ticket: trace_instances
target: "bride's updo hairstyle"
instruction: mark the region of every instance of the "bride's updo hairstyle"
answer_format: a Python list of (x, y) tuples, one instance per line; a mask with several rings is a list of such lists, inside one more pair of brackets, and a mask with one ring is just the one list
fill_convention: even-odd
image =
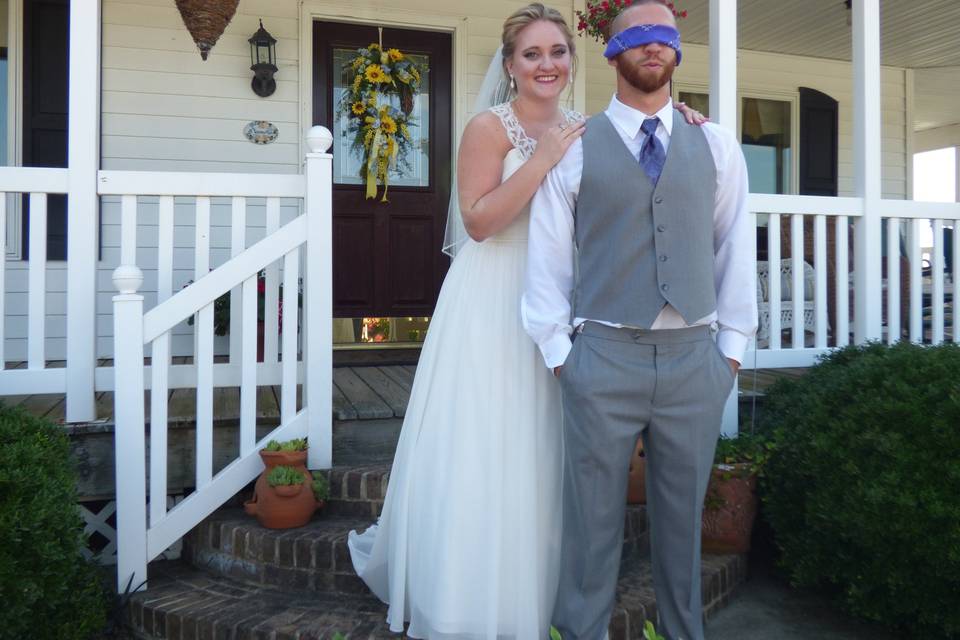
[(517, 10), (504, 21), (501, 39), (502, 43), (503, 70), (505, 75), (509, 76), (506, 63), (514, 55), (518, 34), (529, 25), (537, 21), (546, 21), (555, 24), (563, 34), (571, 56), (571, 78), (576, 68), (575, 43), (574, 35), (563, 16), (558, 10), (546, 7), (541, 3), (536, 2), (527, 5)]

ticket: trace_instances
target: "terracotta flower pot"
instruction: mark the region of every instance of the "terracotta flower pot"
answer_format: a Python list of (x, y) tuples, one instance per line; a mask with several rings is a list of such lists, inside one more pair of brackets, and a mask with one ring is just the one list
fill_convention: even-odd
[(705, 500), (702, 519), (702, 551), (709, 553), (744, 553), (750, 550), (751, 533), (757, 510), (756, 476), (749, 471), (749, 465), (743, 463), (731, 465), (714, 465)]
[[(260, 455), (266, 467), (256, 481), (253, 498), (243, 504), (247, 514), (255, 516), (262, 526), (275, 529), (295, 528), (306, 524), (319, 505), (314, 496), (312, 490), (303, 491), (303, 486), (312, 482), (312, 477), (305, 465), (307, 455), (306, 451), (282, 451), (276, 452), (260, 451)], [(305, 482), (298, 485), (271, 487), (266, 479), (271, 470), (278, 465), (291, 466), (303, 474)], [(288, 491), (293, 495), (283, 495)]]
[(281, 497), (293, 497), (298, 495), (301, 491), (305, 483), (300, 484), (290, 485), (278, 485), (273, 487), (274, 492)]
[(642, 439), (638, 439), (637, 445), (634, 453), (630, 461), (627, 498), (627, 504), (646, 504), (645, 474), (646, 468), (645, 454), (643, 450)]

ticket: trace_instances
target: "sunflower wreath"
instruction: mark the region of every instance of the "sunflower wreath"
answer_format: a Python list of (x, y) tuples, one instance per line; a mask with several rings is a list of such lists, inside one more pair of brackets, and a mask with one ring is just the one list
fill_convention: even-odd
[(352, 83), (342, 99), (341, 109), (349, 119), (345, 134), (352, 138), (352, 149), (362, 157), (361, 175), (366, 185), (366, 198), (376, 198), (379, 184), (385, 186), (381, 202), (387, 202), (388, 172), (399, 166), (402, 172), (410, 167), (406, 156), (414, 147), (409, 128), (415, 123), (411, 115), (415, 96), (419, 93), (423, 69), (396, 48), (384, 49), (379, 43), (372, 43), (357, 51), (357, 56), (345, 65), (345, 70), (354, 74)]

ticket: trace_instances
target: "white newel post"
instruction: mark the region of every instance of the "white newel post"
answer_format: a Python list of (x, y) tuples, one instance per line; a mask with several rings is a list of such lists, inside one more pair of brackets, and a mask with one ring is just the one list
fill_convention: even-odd
[(854, 336), (857, 343), (880, 338), (882, 333), (881, 254), (881, 219), (879, 207), (882, 196), (881, 141), (880, 38), (880, 0), (854, 0), (853, 7), (854, 118), (855, 178), (856, 195), (864, 200), (864, 214), (856, 219), (854, 228), (855, 282)]
[(129, 583), (132, 591), (146, 581), (147, 555), (144, 397), (143, 296), (137, 293), (143, 281), (143, 274), (137, 266), (121, 265), (113, 272), (113, 282), (119, 293), (113, 297), (114, 309), (115, 425), (115, 475), (117, 514), (117, 582), (119, 591), (123, 593)]
[(66, 388), (66, 421), (71, 422), (96, 420), (94, 373), (96, 361), (96, 339), (95, 314), (98, 216), (97, 175), (99, 167), (100, 25), (100, 0), (73, 0), (70, 9), (68, 160), (68, 183), (67, 206), (69, 214), (67, 245), (68, 267), (67, 271)]
[(307, 218), (306, 259), (304, 282), (305, 328), (304, 367), (305, 371), (304, 396), (308, 415), (309, 469), (326, 469), (332, 467), (332, 173), (332, 155), (327, 152), (333, 141), (333, 136), (326, 127), (312, 126), (305, 139), (309, 150), (305, 159), (306, 192), (305, 201), (305, 214)]
[[(710, 114), (712, 121), (736, 133), (737, 121), (737, 18), (738, 0), (710, 0)], [(725, 405), (722, 421), (722, 433), (727, 436), (735, 436), (738, 432), (738, 392), (739, 382), (737, 379)]]

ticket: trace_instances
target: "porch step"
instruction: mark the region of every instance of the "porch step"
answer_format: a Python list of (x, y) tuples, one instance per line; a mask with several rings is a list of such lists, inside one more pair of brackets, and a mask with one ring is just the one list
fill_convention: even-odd
[[(275, 640), (329, 640), (338, 631), (351, 640), (373, 640), (401, 637), (388, 631), (385, 621), (387, 607), (367, 591), (351, 594), (327, 591), (310, 592), (287, 585), (283, 588), (253, 585), (174, 561), (152, 563), (149, 568), (149, 589), (131, 597), (125, 618), (135, 638), (183, 640), (199, 638), (268, 638)], [(625, 556), (619, 581), (617, 600), (610, 626), (610, 640), (633, 640), (641, 638), (645, 619), (656, 619), (656, 602), (653, 592), (649, 561), (636, 555)], [(704, 615), (710, 616), (725, 605), (730, 594), (746, 577), (746, 556), (704, 556), (702, 568)]]
[[(267, 587), (288, 587), (305, 591), (334, 591), (342, 593), (362, 593), (367, 590), (353, 569), (347, 545), (347, 537), (350, 530), (365, 530), (374, 520), (373, 516), (318, 515), (303, 527), (287, 530), (274, 530), (265, 528), (238, 508), (227, 508), (216, 512), (191, 531), (184, 539), (182, 558), (194, 566), (218, 575), (244, 581), (248, 584)], [(630, 506), (627, 511), (624, 536), (625, 553), (644, 556), (649, 548), (645, 508), (641, 506)]]

